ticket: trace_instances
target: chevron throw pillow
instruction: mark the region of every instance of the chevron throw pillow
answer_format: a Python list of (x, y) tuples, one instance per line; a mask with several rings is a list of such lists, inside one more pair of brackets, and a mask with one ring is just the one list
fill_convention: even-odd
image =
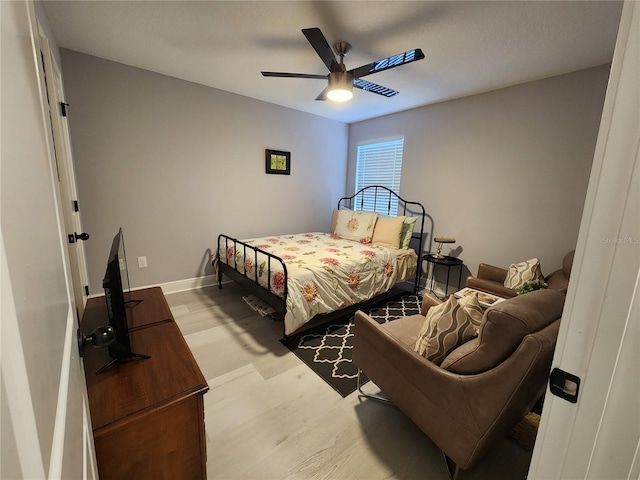
[(517, 289), (523, 285), (527, 281), (539, 280), (543, 282), (544, 278), (542, 273), (539, 259), (534, 258), (523, 262), (512, 264), (509, 266), (507, 275), (504, 284), (505, 287), (513, 289)]

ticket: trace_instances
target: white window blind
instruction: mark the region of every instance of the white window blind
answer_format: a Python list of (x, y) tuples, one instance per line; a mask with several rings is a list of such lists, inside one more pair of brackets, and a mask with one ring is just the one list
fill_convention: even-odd
[[(358, 145), (357, 150), (356, 181), (355, 187), (356, 192), (367, 186), (376, 185), (383, 185), (399, 195), (401, 175), (404, 138), (400, 138), (377, 143)], [(357, 205), (363, 204), (362, 210), (375, 211), (381, 214), (392, 215), (397, 215), (397, 199), (391, 197), (391, 206), (389, 203), (390, 197), (379, 192), (377, 196), (369, 195), (362, 199), (356, 198)]]

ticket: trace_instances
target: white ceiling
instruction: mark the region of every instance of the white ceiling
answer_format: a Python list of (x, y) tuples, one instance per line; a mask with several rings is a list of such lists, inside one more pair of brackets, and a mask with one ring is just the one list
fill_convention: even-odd
[[(45, 1), (45, 6), (58, 46), (348, 123), (608, 63), (612, 59), (622, 4), (616, 1), (295, 1)], [(262, 77), (260, 70), (324, 74), (328, 71), (300, 30), (309, 27), (320, 27), (329, 42), (348, 41), (353, 48), (344, 61), (348, 69), (415, 48), (422, 48), (426, 59), (366, 77), (370, 81), (400, 91), (398, 96), (387, 98), (354, 88), (354, 98), (346, 104), (316, 101), (315, 97), (327, 85), (324, 80)]]

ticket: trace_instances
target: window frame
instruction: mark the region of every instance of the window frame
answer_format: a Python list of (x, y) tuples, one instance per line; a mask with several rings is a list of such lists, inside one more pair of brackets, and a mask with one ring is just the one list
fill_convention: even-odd
[[(383, 185), (399, 195), (400, 191), (403, 155), (404, 151), (404, 136), (395, 136), (387, 138), (359, 143), (356, 150), (355, 187), (355, 192), (359, 192), (364, 187), (375, 185)], [(363, 205), (363, 210), (376, 212), (387, 215), (397, 215), (398, 207), (397, 199), (387, 199), (366, 197), (357, 201)]]

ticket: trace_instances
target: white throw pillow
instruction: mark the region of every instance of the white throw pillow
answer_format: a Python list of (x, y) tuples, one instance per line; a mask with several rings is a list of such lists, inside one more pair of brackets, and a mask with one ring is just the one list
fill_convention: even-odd
[(343, 238), (360, 242), (361, 243), (371, 243), (374, 229), (378, 214), (374, 212), (343, 210), (339, 210), (337, 216), (335, 234)]
[(333, 209), (332, 213), (331, 222), (331, 228), (330, 233), (335, 234), (335, 231), (337, 220), (339, 210), (351, 210), (351, 209), (344, 207), (340, 207), (340, 209)]

